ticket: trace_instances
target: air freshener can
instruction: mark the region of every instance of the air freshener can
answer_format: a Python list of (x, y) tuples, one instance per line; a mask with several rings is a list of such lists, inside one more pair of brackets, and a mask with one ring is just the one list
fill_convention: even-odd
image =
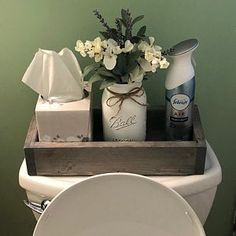
[(198, 41), (195, 39), (188, 39), (172, 47), (173, 50), (170, 51), (169, 55), (173, 61), (172, 62), (170, 68), (168, 69), (167, 76), (165, 83), (166, 93), (166, 131), (168, 140), (192, 140), (193, 120), (194, 99), (195, 89), (195, 73), (194, 68), (192, 62), (192, 54), (198, 45)]

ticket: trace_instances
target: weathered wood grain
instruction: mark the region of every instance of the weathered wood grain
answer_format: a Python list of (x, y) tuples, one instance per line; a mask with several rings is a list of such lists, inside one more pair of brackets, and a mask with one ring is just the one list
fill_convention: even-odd
[(99, 110), (94, 112), (94, 121), (97, 121), (94, 125), (94, 142), (66, 142), (62, 143), (50, 142), (38, 142), (35, 118), (32, 119), (26, 139), (24, 148), (28, 171), (29, 175), (42, 175), (61, 176), (84, 175), (88, 176), (102, 173), (113, 172), (128, 172), (146, 175), (181, 175), (202, 174), (204, 171), (206, 149), (206, 145), (197, 107), (195, 107), (193, 125), (193, 141), (167, 141), (164, 127), (165, 114), (163, 108), (148, 111), (147, 141), (139, 142), (108, 142), (102, 141), (102, 135), (101, 114)]

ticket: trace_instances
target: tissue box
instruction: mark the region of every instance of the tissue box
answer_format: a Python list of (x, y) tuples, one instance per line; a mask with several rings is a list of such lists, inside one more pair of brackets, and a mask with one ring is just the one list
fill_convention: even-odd
[(62, 103), (51, 103), (44, 101), (40, 96), (38, 99), (35, 110), (36, 120), (36, 124), (38, 132), (38, 137), (40, 142), (83, 142), (92, 140), (91, 113), (91, 103), (90, 94), (87, 97), (81, 100), (72, 102)]

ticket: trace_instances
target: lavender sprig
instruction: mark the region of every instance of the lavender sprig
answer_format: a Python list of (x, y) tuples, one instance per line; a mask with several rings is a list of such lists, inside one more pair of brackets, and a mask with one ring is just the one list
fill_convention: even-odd
[(118, 42), (117, 42), (119, 46), (123, 46), (124, 44), (124, 37), (122, 33), (122, 24), (119, 18), (116, 18), (115, 21), (116, 26), (117, 30), (117, 38)]
[(169, 48), (171, 49), (168, 49), (164, 51), (162, 51), (162, 56), (166, 56), (169, 55), (169, 54), (174, 52), (175, 51), (174, 48)]
[(126, 12), (126, 25), (127, 23), (126, 28), (126, 35), (127, 39), (131, 39), (132, 37), (132, 19), (131, 14), (128, 8), (125, 12)]
[(108, 32), (111, 32), (111, 29), (105, 20), (97, 9), (93, 11), (94, 15), (98, 18), (102, 25), (106, 28)]

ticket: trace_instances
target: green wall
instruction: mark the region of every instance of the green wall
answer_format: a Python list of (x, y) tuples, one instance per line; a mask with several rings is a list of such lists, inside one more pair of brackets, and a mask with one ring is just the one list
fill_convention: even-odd
[[(199, 105), (206, 136), (216, 153), (222, 166), (223, 172), (223, 181), (219, 188), (212, 211), (205, 226), (208, 236), (227, 236), (231, 234), (233, 209), (236, 197), (236, 154), (235, 135), (236, 101), (234, 93), (236, 89), (235, 71), (236, 63), (235, 57), (236, 53), (236, 19), (235, 12), (236, 0), (217, 0), (213, 1), (207, 0), (147, 0), (143, 1), (131, 0), (108, 1), (102, 0), (89, 0), (85, 1), (73, 0), (0, 0), (0, 148), (0, 208), (1, 212), (0, 229), (0, 235), (6, 236), (19, 235), (31, 235), (35, 223), (31, 213), (22, 204), (25, 195), (18, 185), (18, 171), (23, 158), (22, 148), (28, 125), (32, 115), (37, 95), (21, 83), (21, 79), (34, 54), (38, 48), (51, 49), (58, 51), (64, 47), (74, 48), (74, 44), (78, 38), (85, 40), (94, 38), (101, 28), (91, 11), (99, 8), (109, 21), (119, 14), (120, 8), (129, 8), (135, 15), (144, 14), (145, 18), (143, 22), (148, 26), (148, 34), (154, 36), (165, 49), (186, 38), (195, 37), (199, 39), (200, 45), (195, 55), (197, 63), (197, 80), (196, 101)], [(163, 85), (165, 72), (161, 72), (144, 83), (149, 97), (149, 101), (152, 105), (164, 103), (164, 90)], [(76, 54), (83, 68), (89, 61)]]

